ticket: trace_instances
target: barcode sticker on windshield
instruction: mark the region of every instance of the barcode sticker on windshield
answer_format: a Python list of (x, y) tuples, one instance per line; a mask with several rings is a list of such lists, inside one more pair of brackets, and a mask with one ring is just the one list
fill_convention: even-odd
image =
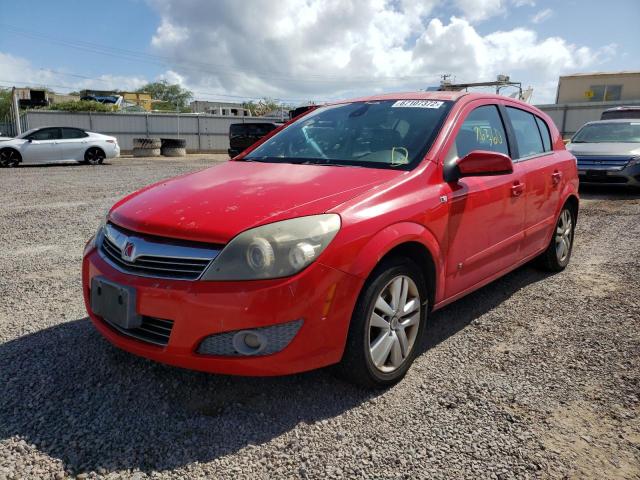
[(436, 109), (441, 107), (444, 103), (443, 101), (425, 100), (398, 100), (391, 106), (393, 107), (416, 108), (423, 108)]

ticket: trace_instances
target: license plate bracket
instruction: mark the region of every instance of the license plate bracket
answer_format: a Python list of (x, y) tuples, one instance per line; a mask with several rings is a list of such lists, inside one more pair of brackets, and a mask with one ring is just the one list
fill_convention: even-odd
[(126, 286), (110, 281), (105, 278), (100, 276), (92, 277), (91, 284), (91, 310), (97, 315), (101, 317), (107, 322), (124, 329), (133, 329), (141, 326), (142, 322), (142, 316), (136, 313), (136, 291), (134, 287)]

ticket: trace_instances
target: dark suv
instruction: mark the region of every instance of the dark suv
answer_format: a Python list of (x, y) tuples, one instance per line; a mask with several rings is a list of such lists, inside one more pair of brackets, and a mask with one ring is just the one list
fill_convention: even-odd
[(252, 145), (266, 135), (280, 126), (278, 123), (269, 123), (265, 122), (257, 123), (239, 123), (230, 125), (229, 134), (229, 144), (228, 155), (232, 158)]

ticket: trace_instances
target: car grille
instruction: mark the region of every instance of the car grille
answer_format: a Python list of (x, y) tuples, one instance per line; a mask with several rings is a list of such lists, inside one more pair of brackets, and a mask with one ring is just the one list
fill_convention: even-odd
[(185, 280), (195, 280), (199, 278), (212, 260), (216, 257), (221, 249), (215, 247), (195, 246), (190, 243), (183, 243), (167, 239), (158, 239), (128, 232), (118, 228), (111, 224), (107, 224), (102, 235), (100, 250), (104, 258), (121, 271), (137, 275)]
[(151, 317), (143, 317), (141, 326), (133, 329), (125, 329), (103, 319), (107, 324), (123, 335), (134, 338), (141, 341), (163, 347), (168, 344), (170, 335), (173, 327), (173, 321)]
[(631, 159), (631, 157), (625, 156), (598, 156), (594, 155), (592, 156), (576, 156), (578, 169), (585, 170), (600, 170), (619, 171), (624, 169)]

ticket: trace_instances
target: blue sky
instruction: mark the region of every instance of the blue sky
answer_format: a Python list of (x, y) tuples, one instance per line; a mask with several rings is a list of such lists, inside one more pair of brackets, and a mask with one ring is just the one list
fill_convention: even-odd
[(452, 73), (458, 81), (492, 80), (498, 73), (510, 74), (512, 78), (534, 87), (534, 103), (553, 102), (558, 75), (580, 71), (640, 70), (640, 0), (580, 1), (504, 0), (390, 0), (351, 0), (331, 1), (309, 0), (246, 0), (242, 2), (227, 0), (113, 0), (109, 2), (73, 1), (0, 1), (0, 29), (0, 85), (45, 84), (60, 92), (84, 87), (129, 89), (160, 78), (180, 83), (196, 92), (195, 98), (258, 98), (266, 95), (294, 103), (309, 100), (322, 100), (373, 92), (418, 89), (436, 83), (441, 73)]

